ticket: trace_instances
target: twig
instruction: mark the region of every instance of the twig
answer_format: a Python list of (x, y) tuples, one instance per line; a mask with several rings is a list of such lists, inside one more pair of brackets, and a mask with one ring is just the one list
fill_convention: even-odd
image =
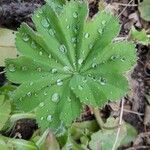
[(0, 75), (5, 73), (7, 71), (3, 70), (5, 71), (1, 71), (0, 74)]
[(134, 1), (132, 0), (130, 1), (129, 2), (126, 6), (121, 12), (118, 16), (118, 19), (120, 17), (127, 8), (129, 4), (130, 4)]
[(120, 3), (116, 3), (117, 5), (130, 7), (137, 7), (139, 5), (135, 4), (131, 4), (127, 3), (129, 4)]
[(128, 112), (134, 114), (141, 116), (145, 116), (144, 115), (143, 113), (140, 113), (133, 111), (125, 109), (123, 109), (124, 112)]
[(116, 137), (112, 150), (115, 150), (116, 145), (118, 141), (119, 135), (121, 129), (122, 121), (123, 113), (124, 101), (124, 97), (121, 102), (121, 108), (119, 120), (119, 124), (120, 126), (118, 128)]

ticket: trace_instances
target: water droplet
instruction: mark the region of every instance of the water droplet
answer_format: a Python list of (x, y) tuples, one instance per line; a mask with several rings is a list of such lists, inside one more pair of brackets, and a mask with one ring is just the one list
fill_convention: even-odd
[(63, 81), (60, 79), (57, 80), (57, 85), (60, 86), (64, 85), (63, 84)]
[(106, 85), (106, 81), (107, 82), (105, 78), (101, 77), (100, 80), (99, 80), (101, 85)]
[(92, 69), (93, 68), (97, 67), (97, 63), (93, 63), (92, 65)]
[(84, 36), (86, 39), (89, 38), (90, 34), (89, 36), (89, 33), (85, 33), (85, 36)]
[(23, 41), (27, 42), (28, 40), (29, 42), (29, 37), (25, 32), (23, 35)]
[(23, 71), (27, 71), (27, 67), (25, 66), (23, 66), (22, 69)]
[(31, 87), (33, 84), (32, 80), (29, 84)]
[(37, 47), (35, 42), (33, 40), (31, 43), (31, 47), (35, 49)]
[(56, 103), (59, 102), (60, 98), (58, 93), (54, 93), (52, 96), (52, 101)]
[(42, 26), (46, 28), (50, 27), (49, 26), (49, 24), (47, 20), (45, 19), (44, 18), (41, 22)]
[(48, 58), (52, 58), (51, 54), (49, 54)]
[(106, 23), (106, 21), (104, 19), (102, 22), (102, 25), (105, 25)]
[(76, 34), (78, 32), (79, 28), (77, 25), (73, 27), (73, 30)]
[(54, 36), (56, 32), (55, 31), (54, 29), (50, 29), (49, 32), (50, 35), (53, 36)]
[(70, 29), (70, 25), (66, 25), (68, 26), (65, 28)]
[(47, 94), (47, 92), (44, 92), (45, 97)]
[(92, 49), (93, 48), (93, 44), (89, 44), (89, 49)]
[(78, 61), (78, 63), (80, 66), (83, 62), (83, 59), (81, 57)]
[(123, 62), (126, 60), (125, 57), (122, 57), (121, 60)]
[(43, 120), (44, 118), (45, 117), (41, 117), (40, 120)]
[(79, 90), (83, 90), (83, 88), (80, 84), (78, 87)]
[(98, 33), (101, 34), (103, 33), (103, 31), (100, 27), (100, 29), (98, 29)]
[(48, 115), (47, 117), (47, 121), (50, 122), (52, 122), (52, 115)]
[(39, 107), (43, 107), (44, 106), (44, 102), (41, 102), (39, 105)]
[(77, 38), (76, 37), (72, 37), (71, 40), (72, 43), (76, 43), (77, 42)]
[(39, 67), (38, 69), (37, 67), (37, 71), (40, 72), (43, 70)]
[(55, 73), (57, 73), (57, 69), (55, 68), (53, 68), (52, 71), (53, 75)]
[(32, 95), (31, 92), (28, 92), (27, 95), (28, 96), (30, 97)]
[(15, 66), (13, 64), (9, 64), (8, 68), (10, 72), (15, 72), (16, 70)]
[(112, 55), (114, 56), (110, 56), (112, 57), (109, 59), (114, 60), (115, 60), (119, 58), (120, 57), (116, 55)]
[(71, 102), (71, 98), (69, 96), (67, 99), (68, 102)]
[(42, 50), (41, 52), (40, 50), (39, 55), (42, 56), (43, 54)]
[(83, 83), (86, 83), (87, 81), (86, 77), (85, 77), (82, 79)]
[(74, 12), (73, 15), (74, 18), (78, 18), (78, 13), (76, 12)]
[(92, 74), (89, 74), (86, 76), (91, 77), (92, 77)]
[(62, 53), (66, 53), (67, 51), (66, 46), (62, 44), (63, 45), (60, 45), (59, 49)]

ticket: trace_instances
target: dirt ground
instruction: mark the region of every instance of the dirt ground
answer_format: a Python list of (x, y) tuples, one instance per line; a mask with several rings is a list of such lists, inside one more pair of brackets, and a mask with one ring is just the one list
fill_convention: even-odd
[[(137, 53), (138, 58), (137, 63), (133, 69), (129, 74), (129, 81), (131, 90), (129, 94), (124, 98), (125, 102), (124, 106), (125, 110), (123, 114), (123, 119), (127, 122), (133, 125), (138, 131), (138, 136), (136, 140), (127, 147), (119, 147), (120, 150), (150, 150), (150, 106), (148, 101), (147, 96), (150, 91), (150, 46), (143, 45), (136, 43)], [(10, 0), (4, 1), (6, 0), (0, 0), (0, 26), (16, 30), (22, 22), (27, 22), (31, 26), (33, 26), (31, 19), (31, 15), (35, 9), (36, 9), (45, 3), (43, 0)], [(133, 24), (138, 30), (145, 29), (150, 29), (150, 22), (145, 21), (140, 18), (140, 14), (137, 7), (138, 1), (136, 0), (130, 3), (130, 0), (105, 0), (105, 4), (108, 9), (113, 11), (115, 15), (119, 16), (121, 26), (121, 30), (119, 36), (120, 39), (124, 39), (128, 38), (130, 34), (130, 30)], [(29, 139), (34, 131), (37, 127), (35, 120), (20, 120), (16, 125), (11, 132), (5, 134), (12, 137), (19, 132), (24, 139)], [(102, 111), (104, 117), (108, 117), (110, 114), (116, 116), (119, 114), (120, 102), (116, 103), (109, 103)], [(100, 0), (89, 0), (90, 13), (89, 16), (91, 17), (98, 12), (99, 4)], [(0, 75), (0, 87), (6, 82), (4, 75)], [(91, 114), (87, 114), (84, 116), (86, 119), (93, 118)], [(21, 126), (20, 130), (18, 131), (17, 125)], [(128, 6), (122, 4), (129, 4)], [(0, 68), (0, 71), (4, 69)]]

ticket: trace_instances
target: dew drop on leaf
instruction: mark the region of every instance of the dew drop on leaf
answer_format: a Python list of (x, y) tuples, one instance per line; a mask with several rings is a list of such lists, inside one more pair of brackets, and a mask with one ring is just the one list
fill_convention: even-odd
[(52, 58), (51, 54), (49, 54), (48, 58)]
[(44, 118), (45, 117), (41, 117), (40, 120), (42, 121)]
[(78, 88), (79, 90), (83, 90), (83, 87), (80, 85), (78, 85)]
[(37, 48), (35, 47), (37, 47), (35, 42), (33, 40), (31, 43), (31, 47), (35, 49)]
[(62, 46), (61, 44), (59, 48), (60, 52), (65, 53), (67, 52), (66, 46), (62, 44)]
[(53, 68), (52, 71), (53, 75), (55, 73), (57, 73), (57, 69), (55, 68)]
[(39, 105), (39, 107), (43, 107), (44, 106), (44, 102), (41, 102)]
[(52, 101), (56, 103), (59, 102), (60, 98), (58, 93), (54, 93), (52, 96)]
[(39, 55), (42, 56), (43, 54), (42, 50), (41, 52), (40, 50)]
[(71, 40), (72, 43), (76, 43), (77, 42), (77, 38), (76, 37), (72, 37)]
[(97, 63), (93, 63), (92, 65), (92, 69), (93, 68), (97, 67)]
[(80, 66), (83, 62), (83, 59), (81, 57), (78, 61), (78, 63)]
[(68, 26), (65, 28), (70, 29), (70, 25), (66, 25)]
[(74, 18), (78, 18), (78, 13), (76, 12), (74, 12), (73, 15)]
[(28, 92), (27, 95), (29, 97), (32, 95), (31, 92)]
[(125, 57), (122, 57), (121, 60), (123, 63), (125, 61)]
[(47, 117), (47, 121), (50, 122), (52, 122), (52, 115), (48, 115)]
[(47, 20), (45, 19), (44, 18), (41, 22), (42, 26), (46, 28), (50, 27), (49, 26), (49, 24)]
[(107, 82), (105, 78), (101, 77), (100, 80), (99, 80), (101, 85), (106, 85), (106, 81)]
[(40, 72), (43, 70), (39, 67), (38, 69), (37, 67), (37, 71)]
[(93, 48), (93, 44), (89, 44), (89, 49), (92, 49)]
[(101, 34), (102, 34), (103, 30), (100, 28), (99, 30), (98, 28), (98, 33)]
[(56, 32), (55, 31), (54, 29), (50, 29), (49, 32), (50, 35), (53, 36), (54, 36)]
[(32, 80), (29, 84), (31, 87), (33, 84)]
[(23, 35), (23, 39), (22, 37), (23, 41), (27, 42), (28, 40), (29, 42), (29, 37), (25, 32)]
[(23, 71), (27, 71), (27, 67), (25, 66), (23, 66), (22, 69)]
[(71, 102), (71, 98), (69, 96), (67, 99), (68, 102)]
[(85, 33), (85, 36), (84, 36), (86, 39), (89, 38), (90, 34), (89, 36), (89, 33)]
[(112, 55), (114, 56), (111, 56), (111, 60), (115, 60), (119, 58), (120, 57), (116, 55)]
[(47, 94), (47, 92), (44, 92), (45, 97)]
[(15, 72), (16, 70), (15, 66), (12, 64), (11, 63), (8, 67), (8, 68), (10, 72)]
[(102, 22), (102, 25), (105, 25), (106, 23), (106, 21), (104, 19)]
[(63, 84), (63, 81), (60, 79), (57, 80), (57, 85), (60, 86), (64, 85)]

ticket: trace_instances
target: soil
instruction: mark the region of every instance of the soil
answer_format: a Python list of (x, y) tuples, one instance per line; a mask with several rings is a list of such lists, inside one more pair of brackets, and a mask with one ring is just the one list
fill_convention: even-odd
[[(138, 59), (136, 65), (130, 73), (129, 78), (130, 86), (131, 90), (129, 94), (125, 98), (125, 102), (124, 107), (129, 111), (123, 112), (123, 119), (127, 122), (133, 125), (137, 130), (139, 134), (136, 140), (131, 143), (127, 147), (123, 147), (123, 146), (118, 149), (123, 150), (135, 150), (150, 149), (150, 117), (149, 119), (150, 114), (149, 103), (146, 96), (150, 91), (150, 46), (143, 45), (136, 43), (137, 53)], [(1, 0), (0, 5), (0, 17), (1, 19), (0, 26), (16, 30), (22, 22), (26, 22), (32, 26), (31, 15), (33, 11), (44, 4), (44, 0), (26, 0), (22, 1), (10, 0), (4, 1), (6, 0)], [(110, 7), (108, 8), (113, 10), (115, 14), (119, 16), (121, 26), (121, 30), (119, 36), (119, 37), (124, 38), (128, 37), (133, 24), (139, 30), (144, 28), (146, 29), (150, 28), (150, 22), (147, 22), (140, 18), (140, 14), (137, 6), (132, 6), (126, 7), (119, 4), (128, 4), (131, 0), (105, 0), (106, 4)], [(29, 139), (34, 131), (37, 127), (35, 120), (31, 120), (27, 119), (28, 120), (19, 120), (13, 128), (7, 135), (12, 137), (16, 136), (16, 133), (19, 133), (23, 139)], [(111, 114), (117, 116), (119, 110), (115, 110), (111, 102), (102, 111), (105, 119)], [(89, 6), (90, 10), (89, 15), (91, 17), (98, 12), (99, 0), (89, 0)], [(84, 117), (83, 115), (83, 120), (92, 119), (93, 117), (89, 111), (87, 107)], [(2, 86), (6, 81), (3, 73), (0, 77), (0, 86)], [(133, 1), (135, 5), (139, 3), (137, 0)], [(120, 102), (115, 104), (120, 108)], [(0, 68), (0, 72), (1, 70), (4, 68)]]

